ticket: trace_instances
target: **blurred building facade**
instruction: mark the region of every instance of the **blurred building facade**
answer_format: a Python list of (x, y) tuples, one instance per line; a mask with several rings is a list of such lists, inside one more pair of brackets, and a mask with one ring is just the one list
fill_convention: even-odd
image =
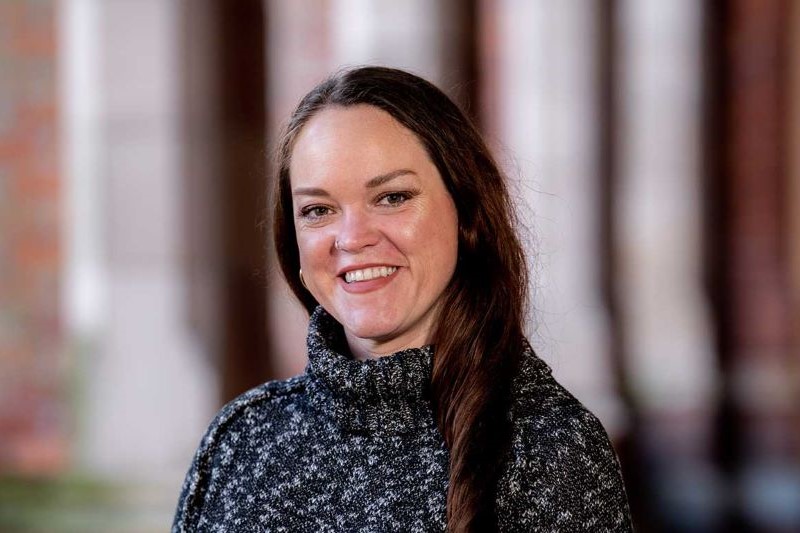
[(638, 531), (797, 531), (800, 522), (800, 8), (784, 0), (711, 2), (638, 0), (555, 1), (224, 0), (17, 0), (0, 4), (0, 477), (58, 476), (73, 473), (158, 488), (153, 523), (167, 521), (185, 470), (205, 426), (221, 404), (263, 380), (287, 377), (303, 371), (306, 318), (282, 281), (267, 241), (271, 153), (282, 124), (300, 97), (328, 74), (346, 65), (380, 64), (409, 69), (433, 81), (464, 107), (480, 126), (506, 172), (519, 209), (533, 277), (529, 335), (560, 381), (601, 418), (620, 452)]
[(54, 4), (17, 2), (0, 4), (0, 73), (0, 230), (0, 390), (0, 464), (11, 465), (24, 472), (57, 471), (65, 466), (69, 407), (63, 391), (69, 378), (63, 344), (64, 333), (61, 327), (59, 290), (63, 249), (61, 238), (61, 204), (64, 194), (59, 170), (57, 125), (58, 95), (56, 86), (57, 58)]

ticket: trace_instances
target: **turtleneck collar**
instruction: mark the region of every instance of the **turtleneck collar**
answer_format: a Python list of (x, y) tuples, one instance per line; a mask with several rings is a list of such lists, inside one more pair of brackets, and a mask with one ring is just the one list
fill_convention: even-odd
[(348, 354), (342, 326), (319, 305), (311, 317), (307, 341), (309, 362), (305, 372), (309, 375), (310, 400), (317, 408), (331, 416), (339, 427), (347, 431), (375, 434), (407, 433), (415, 429), (435, 425), (430, 400), (430, 386), (433, 350), (431, 346), (403, 350), (374, 360), (358, 361)]

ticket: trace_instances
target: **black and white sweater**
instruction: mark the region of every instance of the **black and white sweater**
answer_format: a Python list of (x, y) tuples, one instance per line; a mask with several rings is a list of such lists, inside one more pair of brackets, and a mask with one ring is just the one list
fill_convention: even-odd
[[(333, 349), (343, 343), (341, 326), (320, 307), (312, 316), (307, 342), (309, 362), (304, 374), (287, 380), (268, 382), (238, 397), (220, 411), (202, 439), (182, 488), (172, 532), (445, 532), (449, 453), (435, 424), (429, 397), (432, 347), (406, 350), (375, 360), (359, 362)], [(496, 507), (501, 531), (632, 532), (626, 496), (616, 456), (601, 423), (553, 378), (549, 367), (528, 349), (514, 384), (513, 442), (498, 488)]]

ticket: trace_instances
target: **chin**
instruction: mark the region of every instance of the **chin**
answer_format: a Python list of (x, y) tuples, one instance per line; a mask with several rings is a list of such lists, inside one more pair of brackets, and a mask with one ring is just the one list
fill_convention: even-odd
[(397, 325), (373, 320), (365, 320), (361, 321), (346, 321), (343, 324), (344, 330), (350, 335), (362, 339), (368, 339), (385, 342), (395, 337), (398, 329)]

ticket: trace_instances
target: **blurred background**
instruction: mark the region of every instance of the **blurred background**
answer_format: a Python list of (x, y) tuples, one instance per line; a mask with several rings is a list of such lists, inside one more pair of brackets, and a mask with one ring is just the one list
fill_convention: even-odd
[(168, 531), (181, 483), (204, 429), (220, 405), (258, 383), (303, 372), (306, 318), (288, 294), (267, 244), (271, 156), (279, 129), (300, 97), (327, 74), (345, 65), (380, 64), (410, 69), (439, 85), (477, 121), (506, 171), (519, 207), (534, 280), (529, 335), (560, 381), (601, 418), (620, 454), (637, 532), (800, 532), (800, 3), (789, 0), (291, 0), (1, 0), (0, 5), (0, 531)]

